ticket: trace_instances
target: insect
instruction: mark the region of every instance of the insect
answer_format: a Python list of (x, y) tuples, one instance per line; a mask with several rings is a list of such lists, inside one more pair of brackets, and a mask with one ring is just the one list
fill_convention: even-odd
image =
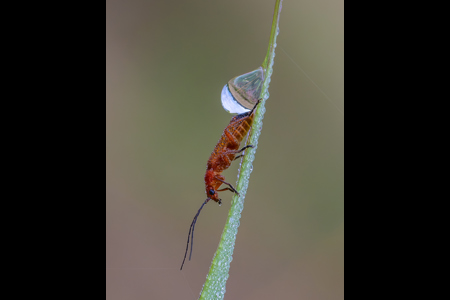
[[(254, 145), (247, 145), (239, 150), (240, 143), (247, 134), (252, 126), (255, 110), (261, 99), (259, 99), (251, 110), (245, 113), (240, 114), (233, 117), (228, 125), (225, 129), (220, 139), (214, 149), (207, 163), (207, 168), (204, 179), (205, 183), (205, 190), (208, 198), (203, 203), (192, 221), (188, 235), (186, 250), (180, 270), (182, 270), (187, 254), (189, 246), (189, 241), (191, 241), (191, 247), (189, 259), (191, 259), (193, 244), (193, 237), (195, 225), (199, 214), (205, 204), (212, 200), (216, 202), (220, 205), (222, 201), (218, 196), (218, 192), (224, 191), (228, 190), (239, 195), (238, 191), (229, 183), (226, 182), (224, 176), (220, 174), (229, 167), (233, 161), (243, 156), (242, 151), (253, 146)], [(219, 189), (222, 184), (226, 185), (227, 187)]]

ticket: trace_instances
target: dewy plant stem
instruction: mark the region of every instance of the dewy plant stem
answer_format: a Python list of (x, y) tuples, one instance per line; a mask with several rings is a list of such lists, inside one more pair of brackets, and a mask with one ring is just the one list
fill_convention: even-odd
[(243, 209), (243, 205), (249, 182), (249, 178), (253, 168), (252, 165), (262, 127), (262, 122), (265, 111), (265, 103), (269, 96), (268, 88), (269, 86), (275, 54), (276, 40), (279, 30), (278, 23), (282, 5), (282, 0), (276, 0), (270, 37), (268, 51), (262, 65), (265, 76), (261, 94), (262, 101), (257, 107), (250, 135), (247, 143), (255, 146), (246, 150), (238, 176), (237, 190), (239, 191), (240, 196), (234, 194), (227, 221), (217, 250), (215, 254), (208, 274), (199, 299), (223, 299), (226, 289), (226, 283), (229, 276), (229, 271), (231, 262), (237, 233), (240, 222), (241, 213)]

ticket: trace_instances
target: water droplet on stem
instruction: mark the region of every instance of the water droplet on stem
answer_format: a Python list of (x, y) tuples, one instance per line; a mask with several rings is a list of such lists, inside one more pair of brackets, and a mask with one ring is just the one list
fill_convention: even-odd
[(261, 96), (261, 91), (264, 80), (264, 72), (262, 67), (259, 68), (251, 72), (232, 78), (224, 87), (221, 94), (221, 101), (225, 110), (231, 113), (241, 114), (249, 111), (253, 108), (257, 101)]

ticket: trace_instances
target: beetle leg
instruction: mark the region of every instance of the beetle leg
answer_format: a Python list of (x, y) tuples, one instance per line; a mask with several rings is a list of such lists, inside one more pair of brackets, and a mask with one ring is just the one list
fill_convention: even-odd
[[(239, 194), (237, 190), (230, 184), (226, 182), (217, 176), (215, 178), (224, 184), (228, 185), (233, 192), (236, 193), (239, 197)], [(222, 177), (223, 179), (223, 176), (219, 176)]]
[(261, 97), (260, 100), (259, 98), (257, 102), (250, 112), (249, 115), (251, 115), (255, 109), (262, 99)]
[(240, 155), (235, 157), (234, 160), (236, 160), (244, 155), (242, 154)]
[(247, 149), (248, 148), (254, 148), (254, 146), (252, 145), (248, 145), (239, 150), (229, 150), (225, 151), (224, 155), (225, 154), (237, 154)]
[(234, 193), (234, 192), (231, 188), (227, 187), (228, 188), (224, 188), (222, 189), (216, 191), (218, 192), (228, 190)]
[(248, 148), (254, 148), (254, 146), (252, 145), (248, 145), (246, 146), (241, 149), (235, 152), (238, 153), (239, 153), (243, 151)]

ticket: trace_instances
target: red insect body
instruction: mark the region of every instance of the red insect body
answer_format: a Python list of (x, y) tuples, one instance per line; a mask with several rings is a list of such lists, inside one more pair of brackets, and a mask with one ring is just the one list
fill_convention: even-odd
[[(255, 109), (260, 101), (259, 99), (252, 110), (246, 113), (234, 116), (231, 120), (229, 124), (225, 129), (219, 141), (215, 147), (207, 163), (207, 168), (204, 179), (205, 181), (205, 190), (208, 197), (202, 205), (192, 221), (188, 236), (188, 238), (185, 255), (180, 270), (182, 269), (188, 250), (189, 240), (192, 231), (190, 260), (192, 254), (193, 240), (193, 233), (198, 215), (203, 207), (210, 199), (221, 204), (221, 200), (218, 196), (218, 192), (222, 191), (229, 190), (237, 194), (239, 194), (233, 186), (225, 181), (225, 177), (221, 173), (228, 168), (234, 160), (242, 156), (242, 155), (235, 156), (253, 145), (248, 145), (239, 150), (238, 150), (241, 142), (247, 134), (252, 126)], [(221, 189), (218, 188), (223, 184), (227, 185), (228, 187)]]
[[(210, 157), (207, 163), (207, 169), (204, 180), (205, 180), (205, 188), (208, 198), (217, 202), (221, 203), (217, 193), (218, 191), (229, 190), (236, 193), (238, 192), (229, 184), (225, 182), (225, 177), (220, 174), (231, 165), (232, 161), (236, 159), (236, 155), (249, 147), (254, 147), (250, 145), (238, 150), (241, 142), (247, 134), (250, 129), (253, 122), (254, 115), (253, 111), (246, 113), (233, 117), (229, 124), (225, 129), (220, 139)], [(221, 190), (218, 189), (223, 183), (229, 186)]]

